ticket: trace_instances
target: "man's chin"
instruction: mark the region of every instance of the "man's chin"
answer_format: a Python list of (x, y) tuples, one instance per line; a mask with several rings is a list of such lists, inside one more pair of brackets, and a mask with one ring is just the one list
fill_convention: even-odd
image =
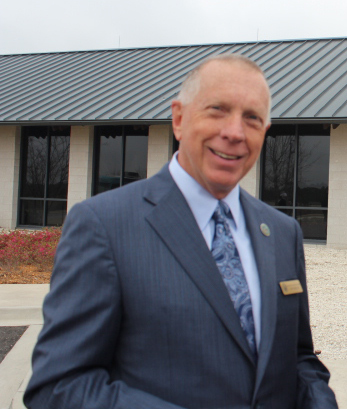
[(239, 180), (235, 180), (231, 181), (230, 180), (226, 181), (217, 180), (212, 183), (209, 184), (207, 189), (213, 196), (219, 200), (220, 200), (227, 196), (234, 188), (237, 184)]

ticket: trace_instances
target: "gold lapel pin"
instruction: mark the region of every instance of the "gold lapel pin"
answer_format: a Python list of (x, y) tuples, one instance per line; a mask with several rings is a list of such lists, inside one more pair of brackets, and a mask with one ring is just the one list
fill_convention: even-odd
[(260, 229), (263, 235), (267, 237), (270, 236), (270, 230), (267, 224), (263, 223), (260, 225)]

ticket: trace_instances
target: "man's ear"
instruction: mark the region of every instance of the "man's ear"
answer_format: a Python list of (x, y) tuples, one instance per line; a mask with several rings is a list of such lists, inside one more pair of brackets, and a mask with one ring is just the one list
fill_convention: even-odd
[(173, 100), (171, 105), (172, 111), (172, 125), (174, 134), (177, 141), (181, 141), (181, 135), (182, 115), (182, 105), (181, 101), (177, 100)]

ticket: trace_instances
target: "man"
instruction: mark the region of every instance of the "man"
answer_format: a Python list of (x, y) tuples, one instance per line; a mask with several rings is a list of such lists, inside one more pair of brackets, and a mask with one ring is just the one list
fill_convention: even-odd
[(25, 395), (27, 408), (140, 409), (261, 409), (337, 409), (333, 392), (328, 387), (329, 374), (314, 354), (310, 330), (301, 232), (297, 222), (255, 199), (240, 189), (238, 183), (255, 163), (260, 153), (265, 133), (269, 126), (270, 93), (261, 70), (249, 60), (235, 55), (209, 60), (193, 71), (183, 85), (179, 98), (172, 103), (172, 122), (175, 135), (180, 144), (178, 155), (154, 177), (92, 198), (76, 206), (68, 215), (57, 254), (50, 292), (44, 303), (45, 324), (33, 356), (33, 375)]

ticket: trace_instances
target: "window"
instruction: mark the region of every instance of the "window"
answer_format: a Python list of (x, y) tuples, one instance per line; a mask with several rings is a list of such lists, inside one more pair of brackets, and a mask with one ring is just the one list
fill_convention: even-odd
[(296, 218), (301, 226), (305, 239), (326, 240), (327, 230), (328, 195), (330, 137), (330, 127), (325, 125), (273, 125), (267, 133), (263, 150), (262, 200), (287, 214)]
[(63, 224), (67, 210), (67, 201), (70, 135), (70, 127), (55, 126), (57, 127), (24, 127), (22, 131), (21, 173), (19, 207), (19, 225), (38, 226), (59, 226)]
[(147, 161), (148, 139), (148, 126), (101, 126), (95, 128), (95, 151), (94, 174), (94, 195), (147, 177)]

